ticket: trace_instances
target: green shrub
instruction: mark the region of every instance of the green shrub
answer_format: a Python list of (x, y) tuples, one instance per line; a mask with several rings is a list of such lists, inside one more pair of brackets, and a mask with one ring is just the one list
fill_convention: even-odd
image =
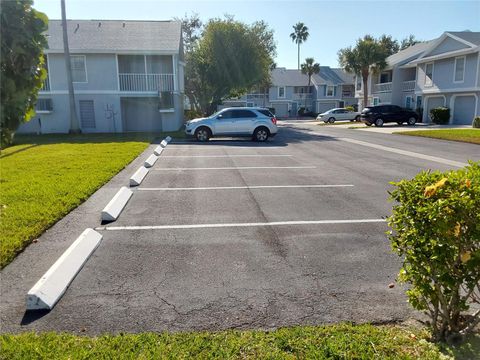
[(480, 128), (480, 116), (476, 116), (473, 120), (472, 125), (473, 128)]
[(397, 183), (391, 183), (397, 188), (389, 194), (396, 203), (393, 207), (392, 215), (388, 219), (388, 225), (393, 229), (389, 233), (392, 249), (403, 258), (403, 265), (399, 274), (399, 280), (411, 284), (410, 288), (407, 292), (409, 302), (415, 309), (425, 311), (430, 318), (434, 339), (438, 341), (448, 341), (460, 338), (472, 330), (480, 320), (480, 310), (468, 315), (469, 303), (480, 301), (480, 162), (471, 162), (466, 168), (442, 173), (426, 171), (420, 173), (411, 180), (403, 180)]
[(349, 111), (354, 112), (355, 111), (353, 106), (346, 106), (345, 109)]
[(305, 107), (300, 107), (297, 112), (299, 116), (303, 116), (306, 111)]
[(444, 124), (448, 124), (450, 117), (450, 110), (449, 108), (441, 107), (437, 107), (439, 108), (434, 108), (430, 110), (430, 116), (433, 123), (442, 125)]
[(185, 118), (185, 120), (190, 120), (201, 117), (203, 116), (201, 112), (200, 111), (192, 110), (186, 110), (184, 114)]

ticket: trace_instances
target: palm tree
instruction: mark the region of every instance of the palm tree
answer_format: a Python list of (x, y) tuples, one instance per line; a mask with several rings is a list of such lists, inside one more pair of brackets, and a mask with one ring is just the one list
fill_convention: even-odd
[(338, 52), (339, 62), (341, 66), (345, 71), (362, 77), (363, 85), (363, 105), (364, 107), (368, 106), (368, 80), (370, 72), (375, 74), (384, 69), (387, 65), (386, 60), (388, 53), (384, 46), (380, 42), (369, 35), (364, 36), (364, 38), (358, 39), (355, 48), (350, 47), (342, 49)]
[[(306, 62), (301, 65), (301, 70), (302, 74), (308, 75), (308, 82), (307, 91), (310, 92), (311, 78), (314, 74), (318, 74), (320, 71), (320, 64), (314, 62), (314, 58), (306, 58), (305, 61)], [(305, 97), (305, 109), (306, 107), (307, 97)]]
[(293, 26), (294, 31), (290, 35), (292, 41), (296, 43), (298, 47), (298, 68), (300, 71), (300, 45), (307, 40), (307, 39), (309, 35), (308, 31), (308, 27), (303, 23), (302, 22), (298, 22), (297, 24)]
[(63, 37), (64, 53), (66, 69), (69, 99), (70, 111), (70, 133), (79, 133), (80, 131), (79, 125), (76, 113), (74, 93), (72, 78), (71, 67), (71, 62), (68, 42), (67, 23), (66, 19), (65, 0), (61, 0), (61, 9), (63, 33)]

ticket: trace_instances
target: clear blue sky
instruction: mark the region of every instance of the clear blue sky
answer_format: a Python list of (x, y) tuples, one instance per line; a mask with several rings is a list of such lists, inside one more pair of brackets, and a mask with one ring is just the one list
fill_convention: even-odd
[[(411, 33), (419, 39), (428, 40), (439, 36), (445, 31), (460, 31), (465, 30), (480, 31), (480, 0), (434, 1), (334, 1), (250, 0), (194, 1), (128, 0), (66, 0), (67, 18), (74, 19), (166, 20), (197, 12), (203, 21), (213, 17), (221, 17), (225, 14), (234, 15), (236, 19), (249, 23), (259, 20), (265, 20), (275, 32), (278, 55), (276, 60), (278, 67), (297, 68), (297, 48), (288, 36), (292, 31), (292, 25), (299, 21), (303, 22), (309, 27), (310, 36), (307, 41), (301, 48), (301, 59), (312, 57), (322, 65), (337, 67), (337, 50), (354, 44), (356, 39), (368, 33), (377, 36), (386, 33), (400, 40)], [(34, 7), (43, 12), (51, 19), (61, 19), (60, 0), (35, 0)]]

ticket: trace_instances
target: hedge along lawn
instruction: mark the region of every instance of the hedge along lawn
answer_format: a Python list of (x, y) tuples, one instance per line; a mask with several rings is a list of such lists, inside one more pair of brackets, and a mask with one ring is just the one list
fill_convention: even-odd
[(153, 333), (106, 335), (91, 337), (62, 333), (24, 333), (17, 335), (0, 335), (0, 344), (4, 358), (13, 359), (186, 359), (194, 358), (207, 359), (255, 359), (259, 358), (280, 359), (311, 358), (320, 359), (448, 359), (454, 357), (460, 359), (474, 359), (480, 350), (478, 337), (472, 337), (463, 345), (455, 349), (430, 343), (426, 340), (429, 335), (425, 330), (388, 326), (338, 324), (325, 326), (284, 328), (273, 331), (238, 331), (179, 333)]
[[(34, 239), (84, 201), (94, 192), (109, 180), (142, 152), (154, 138), (163, 134), (128, 134), (43, 135), (37, 136), (20, 136), (15, 139), (15, 145), (3, 150), (0, 155), (0, 267), (3, 268), (7, 264)], [(170, 136), (178, 137), (179, 133), (175, 133)]]
[(412, 136), (416, 136), (432, 138), (448, 140), (464, 142), (478, 144), (480, 144), (480, 129), (443, 129), (439, 130), (425, 130), (411, 131), (395, 132), (392, 134), (396, 134)]

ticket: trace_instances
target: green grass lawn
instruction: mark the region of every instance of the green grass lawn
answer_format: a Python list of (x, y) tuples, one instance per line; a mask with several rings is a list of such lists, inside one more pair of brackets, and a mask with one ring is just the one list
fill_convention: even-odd
[(475, 129), (452, 129), (430, 130), (404, 131), (402, 132), (394, 132), (394, 134), (406, 135), (411, 136), (417, 136), (440, 139), (480, 144), (480, 129)]
[[(2, 268), (7, 264), (34, 239), (84, 201), (94, 192), (109, 180), (142, 152), (155, 137), (162, 134), (143, 134), (104, 134), (20, 136), (16, 137), (14, 145), (2, 151), (0, 155), (0, 267)], [(178, 137), (179, 133), (171, 135)]]
[(98, 337), (91, 337), (62, 333), (25, 333), (17, 335), (0, 335), (0, 345), (4, 359), (187, 359), (193, 358), (208, 359), (229, 359), (242, 358), (255, 359), (259, 358), (278, 359), (312, 358), (319, 359), (426, 359), (430, 360), (451, 358), (462, 359), (474, 359), (480, 350), (478, 337), (472, 339), (460, 347), (455, 349), (433, 344), (427, 341), (428, 333), (423, 330), (390, 326), (354, 325), (340, 324), (326, 326), (285, 328), (272, 331), (236, 331), (185, 333), (153, 333), (106, 335)]

